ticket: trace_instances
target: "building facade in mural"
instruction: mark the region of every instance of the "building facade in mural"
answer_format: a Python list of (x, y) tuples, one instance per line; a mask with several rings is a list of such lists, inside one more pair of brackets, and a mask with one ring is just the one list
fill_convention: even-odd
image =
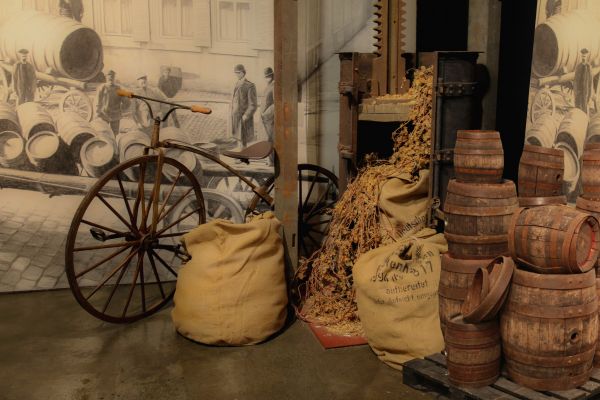
[(600, 88), (598, 84), (600, 69), (600, 2), (581, 0), (539, 0), (534, 40), (529, 97), (529, 105), (525, 141), (530, 144), (557, 148), (563, 150), (565, 158), (564, 190), (570, 202), (574, 202), (581, 191), (581, 161), (585, 144), (589, 142), (600, 142)]

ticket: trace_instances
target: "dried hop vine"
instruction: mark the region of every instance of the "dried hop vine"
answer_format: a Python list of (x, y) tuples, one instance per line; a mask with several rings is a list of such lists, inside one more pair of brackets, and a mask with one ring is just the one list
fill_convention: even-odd
[(361, 255), (390, 241), (389, 235), (380, 228), (378, 202), (381, 186), (389, 177), (408, 172), (414, 181), (418, 179), (419, 170), (428, 168), (430, 160), (433, 76), (433, 69), (429, 67), (415, 71), (413, 84), (407, 95), (415, 101), (408, 118), (393, 134), (394, 154), (387, 160), (370, 160), (366, 167), (360, 170), (357, 176), (349, 185), (334, 208), (328, 234), (321, 248), (314, 253), (310, 258), (302, 260), (296, 278), (300, 307), (299, 316), (307, 320), (314, 321), (327, 326), (332, 330), (344, 334), (361, 334), (362, 330), (358, 316), (353, 287), (352, 270), (355, 262)]

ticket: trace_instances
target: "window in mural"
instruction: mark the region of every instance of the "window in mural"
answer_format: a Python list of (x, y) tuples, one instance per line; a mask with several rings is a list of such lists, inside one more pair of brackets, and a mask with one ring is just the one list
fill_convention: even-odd
[(192, 38), (193, 34), (193, 0), (162, 0), (161, 29), (162, 35), (166, 37), (179, 38)]
[(103, 0), (102, 14), (104, 27), (104, 32), (108, 34), (121, 35), (132, 35), (132, 0)]

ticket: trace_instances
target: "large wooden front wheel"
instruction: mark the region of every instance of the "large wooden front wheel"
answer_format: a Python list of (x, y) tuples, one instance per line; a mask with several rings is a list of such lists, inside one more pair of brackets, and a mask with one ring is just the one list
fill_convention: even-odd
[[(299, 164), (297, 177), (298, 187), (298, 252), (301, 257), (310, 257), (320, 246), (327, 233), (331, 219), (331, 213), (339, 197), (338, 180), (335, 174), (324, 168), (311, 164)], [(246, 215), (257, 214), (272, 209), (272, 205), (267, 204), (260, 196), (255, 195), (246, 210)], [(274, 177), (270, 177), (262, 186), (266, 192), (272, 196), (274, 187)]]
[[(189, 257), (179, 240), (188, 229), (206, 221), (204, 202), (201, 189), (194, 175), (180, 163), (170, 158), (163, 158), (163, 164), (159, 165), (159, 156), (147, 155), (128, 160), (105, 173), (85, 196), (74, 216), (68, 236), (65, 253), (66, 271), (71, 289), (76, 299), (85, 310), (96, 317), (105, 321), (120, 323), (134, 321), (156, 312), (172, 298), (179, 268)], [(194, 198), (195, 207), (180, 214), (180, 203), (189, 202), (190, 197)], [(163, 183), (162, 174), (165, 168), (175, 177), (173, 182)], [(137, 182), (128, 182), (126, 176), (136, 176)]]

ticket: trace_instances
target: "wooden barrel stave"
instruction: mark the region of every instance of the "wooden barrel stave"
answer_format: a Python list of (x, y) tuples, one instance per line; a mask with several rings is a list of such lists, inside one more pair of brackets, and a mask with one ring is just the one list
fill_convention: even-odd
[(564, 156), (562, 151), (555, 149), (546, 149), (538, 146), (526, 145), (525, 144), (519, 165), (518, 176), (518, 189), (519, 197), (546, 197), (563, 195)]
[(499, 184), (462, 183), (452, 179), (449, 183), (444, 209), (446, 221), (445, 235), (448, 242), (449, 252), (453, 257), (468, 259), (472, 258), (489, 259), (501, 254), (506, 254), (508, 250), (508, 227), (512, 214), (518, 207), (515, 184), (509, 180)]
[(494, 321), (476, 324), (469, 324), (464, 322), (461, 316), (457, 316), (448, 321), (445, 339), (447, 355), (447, 363), (450, 382), (456, 385), (466, 387), (480, 387), (488, 385), (496, 381), (500, 375), (501, 351), (501, 341), (498, 323)]
[[(542, 275), (520, 270), (516, 270), (500, 324), (503, 350), (509, 374), (515, 381), (537, 390), (566, 390), (581, 385), (589, 378), (598, 335), (598, 309), (595, 271), (574, 275)], [(539, 315), (538, 310), (543, 310), (543, 315)], [(570, 311), (565, 317), (565, 309)]]
[(464, 182), (501, 183), (504, 163), (504, 157), (499, 132), (495, 131), (478, 131), (458, 130), (457, 137), (454, 153), (454, 170), (456, 178), (460, 181)]
[(587, 144), (582, 158), (582, 168), (581, 172), (582, 188), (582, 196), (587, 199), (592, 200), (600, 200), (600, 147), (596, 144)]
[(600, 242), (600, 229), (598, 221), (593, 217), (566, 206), (543, 206), (530, 209), (520, 209), (516, 211), (510, 223), (509, 234), (509, 246), (511, 255), (513, 259), (530, 270), (540, 273), (562, 274), (585, 272), (593, 268), (598, 257)]
[(57, 132), (55, 124), (51, 116), (46, 109), (36, 102), (28, 102), (20, 105), (16, 108), (17, 115), (21, 126), (24, 139), (27, 140), (36, 133), (44, 131)]
[(72, 154), (77, 161), (81, 162), (81, 151), (82, 147), (87, 141), (95, 136), (95, 131), (89, 122), (82, 118), (79, 114), (72, 112), (64, 112), (59, 114), (56, 120), (56, 127), (59, 135), (68, 146)]

